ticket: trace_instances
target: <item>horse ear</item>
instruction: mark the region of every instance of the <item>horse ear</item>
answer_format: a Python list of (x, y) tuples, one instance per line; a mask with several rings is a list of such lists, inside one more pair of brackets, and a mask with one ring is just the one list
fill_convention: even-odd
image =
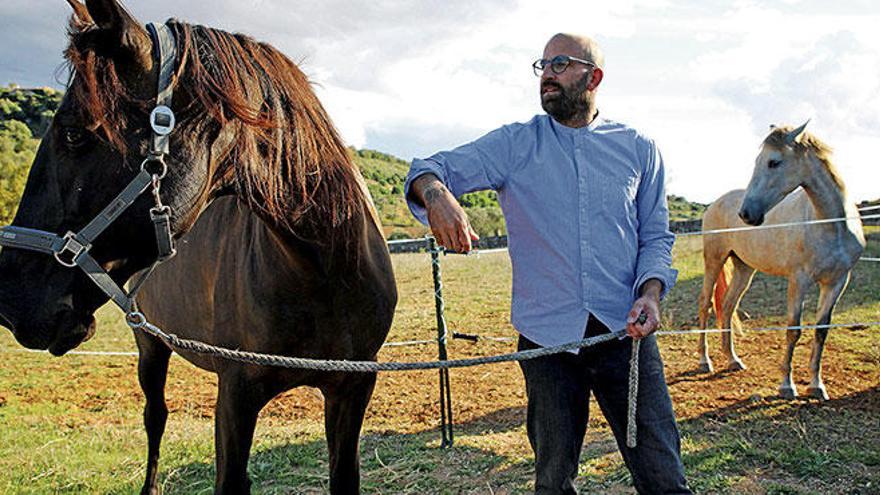
[(806, 122), (799, 127), (793, 130), (787, 134), (785, 140), (786, 144), (790, 145), (794, 144), (799, 137), (803, 134), (807, 125), (810, 121), (810, 118)]
[(78, 25), (88, 25), (95, 24), (89, 13), (85, 5), (78, 0), (67, 0), (67, 3), (70, 5), (74, 12), (74, 18)]
[(116, 0), (86, 0), (87, 15), (91, 17), (97, 27), (106, 33), (111, 41), (116, 43), (117, 49), (115, 54), (128, 57), (143, 69), (148, 70), (152, 69), (152, 43), (148, 34), (143, 26)]

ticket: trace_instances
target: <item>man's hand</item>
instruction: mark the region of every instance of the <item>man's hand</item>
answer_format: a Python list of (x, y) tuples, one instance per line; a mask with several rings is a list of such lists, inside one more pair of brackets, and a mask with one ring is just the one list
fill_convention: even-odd
[(649, 336), (660, 327), (660, 320), (659, 301), (662, 290), (662, 283), (656, 279), (650, 279), (642, 285), (640, 292), (641, 296), (634, 303), (632, 308), (628, 314), (626, 331), (629, 336), (635, 339), (640, 339)]
[(433, 234), (439, 244), (448, 249), (461, 253), (468, 253), (472, 248), (472, 242), (480, 239), (469, 223), (466, 213), (452, 194), (438, 178), (432, 174), (426, 174), (413, 181), (412, 190), (426, 207), (429, 224)]

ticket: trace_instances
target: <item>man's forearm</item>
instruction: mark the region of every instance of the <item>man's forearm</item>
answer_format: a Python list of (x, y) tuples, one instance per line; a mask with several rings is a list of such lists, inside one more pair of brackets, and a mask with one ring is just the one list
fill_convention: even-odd
[(411, 190), (416, 200), (426, 207), (435, 201), (447, 192), (447, 189), (440, 179), (432, 173), (428, 173), (419, 177), (412, 183)]

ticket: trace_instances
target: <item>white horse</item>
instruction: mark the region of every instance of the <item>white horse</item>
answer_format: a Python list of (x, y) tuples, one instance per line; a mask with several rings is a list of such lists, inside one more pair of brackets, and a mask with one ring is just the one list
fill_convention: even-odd
[[(716, 319), (720, 328), (738, 328), (736, 309), (756, 270), (788, 279), (787, 306), (787, 326), (800, 326), (804, 299), (807, 287), (816, 282), (820, 288), (816, 325), (829, 325), (834, 306), (847, 285), (851, 270), (863, 252), (865, 241), (856, 204), (848, 200), (844, 184), (831, 161), (831, 148), (805, 130), (806, 123), (796, 129), (789, 126), (773, 128), (761, 146), (748, 189), (729, 191), (710, 206), (703, 216), (703, 230), (744, 226), (743, 221), (750, 225), (771, 224), (849, 217), (847, 221), (705, 235), (703, 239), (705, 273), (699, 304), (700, 328), (706, 328), (714, 293)], [(812, 376), (808, 391), (814, 397), (827, 401), (828, 395), (821, 377), (821, 359), (828, 328), (815, 330), (810, 364)], [(792, 358), (801, 330), (787, 330), (787, 347), (782, 364), (783, 379), (778, 389), (783, 398), (795, 398), (797, 393), (792, 377)], [(722, 349), (727, 358), (729, 371), (746, 368), (735, 353), (731, 332), (723, 332)], [(706, 344), (706, 334), (702, 334), (700, 341), (700, 369), (706, 372), (713, 371)]]

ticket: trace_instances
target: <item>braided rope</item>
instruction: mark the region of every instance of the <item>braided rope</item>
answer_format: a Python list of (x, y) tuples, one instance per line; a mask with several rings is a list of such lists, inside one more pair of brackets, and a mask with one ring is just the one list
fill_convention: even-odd
[(176, 351), (187, 351), (201, 354), (218, 356), (229, 360), (258, 365), (324, 371), (360, 372), (369, 373), (384, 371), (403, 371), (457, 368), (488, 364), (526, 360), (583, 348), (619, 338), (617, 334), (609, 333), (557, 346), (484, 357), (428, 362), (389, 362), (334, 360), (324, 360), (273, 355), (223, 348), (192, 340), (179, 338), (174, 334), (165, 333), (161, 328), (147, 322), (129, 323), (133, 329), (140, 329), (164, 342)]
[[(447, 369), (485, 364), (527, 360), (591, 346), (618, 338), (617, 334), (609, 333), (587, 338), (580, 341), (552, 347), (534, 349), (499, 355), (475, 358), (429, 362), (390, 362), (380, 363), (371, 361), (323, 360), (264, 354), (223, 348), (187, 339), (182, 339), (173, 334), (168, 334), (145, 320), (137, 320), (128, 324), (135, 329), (140, 329), (158, 338), (177, 351), (189, 351), (201, 354), (214, 355), (230, 360), (257, 365), (325, 371), (364, 372), (423, 370), (436, 369)], [(633, 340), (630, 364), (628, 405), (627, 446), (633, 449), (636, 445), (636, 419), (638, 384), (638, 361), (640, 344), (639, 340)]]
[(637, 445), (637, 426), (636, 422), (638, 389), (639, 385), (639, 357), (641, 340), (632, 339), (632, 351), (630, 361), (628, 402), (627, 429), (626, 446), (634, 449)]

